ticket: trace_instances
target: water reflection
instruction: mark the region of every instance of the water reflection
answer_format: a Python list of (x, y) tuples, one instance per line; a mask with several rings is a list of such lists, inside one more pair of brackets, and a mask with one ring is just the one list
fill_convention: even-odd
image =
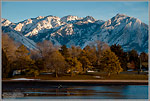
[(137, 85), (135, 86), (133, 85), (129, 85), (131, 86), (126, 86), (126, 89), (123, 90), (122, 94), (126, 95), (126, 97), (127, 95), (129, 99), (132, 98), (140, 99), (145, 98), (149, 99), (148, 98), (148, 86), (144, 85), (146, 86)]
[[(148, 99), (148, 86), (146, 85), (121, 85), (113, 86), (115, 85), (110, 86), (106, 85), (108, 86), (64, 86), (60, 87), (60, 88), (56, 86), (52, 86), (48, 88), (23, 88), (7, 89), (3, 90), (3, 93), (7, 93), (9, 92), (16, 93), (20, 92), (25, 95), (22, 97), (14, 97), (18, 99), (19, 98), (27, 99), (32, 98), (36, 98), (41, 99), (45, 98), (52, 99), (62, 99), (60, 98), (67, 99), (69, 98), (74, 99), (72, 98), (81, 99)], [(3, 96), (4, 98), (8, 98), (9, 97)]]

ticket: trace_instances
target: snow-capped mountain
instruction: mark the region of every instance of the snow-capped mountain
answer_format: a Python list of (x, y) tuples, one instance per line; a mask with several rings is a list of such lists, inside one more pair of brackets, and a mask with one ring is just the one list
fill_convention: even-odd
[(49, 15), (51, 16), (48, 16), (44, 17), (40, 16), (36, 18), (34, 18), (28, 19), (18, 23), (17, 22), (15, 27), (14, 25), (14, 30), (21, 32), (23, 35), (27, 37), (30, 36), (36, 35), (36, 34), (44, 32), (45, 30), (49, 29), (62, 25), (61, 21), (60, 23), (60, 18), (55, 16)]
[(96, 36), (100, 36), (97, 38), (107, 43), (110, 45), (115, 44), (120, 44), (126, 52), (127, 51), (133, 49), (138, 50), (140, 52), (144, 51), (148, 52), (148, 25), (147, 25), (143, 23), (138, 19), (133, 17), (130, 17), (122, 14), (118, 14), (112, 18), (104, 23), (100, 28), (100, 30), (98, 31)]
[(65, 16), (60, 19), (60, 21), (68, 23), (66, 22), (76, 20), (82, 19), (76, 16), (68, 15), (69, 16)]
[(130, 51), (128, 50), (134, 49), (140, 52), (145, 51), (143, 52), (148, 52), (148, 25), (142, 23), (139, 19), (122, 14), (118, 14), (113, 17), (107, 21), (99, 20), (96, 19), (91, 16), (87, 16), (82, 18), (75, 16), (70, 15), (60, 18), (55, 16), (49, 15), (51, 16), (41, 16), (34, 18), (28, 19), (17, 23), (13, 23), (9, 21), (6, 19), (2, 19), (2, 23), (3, 29), (1, 30), (6, 31), (8, 27), (12, 29), (10, 30), (14, 30), (13, 32), (17, 34), (21, 35), (26, 38), (35, 42), (41, 42), (44, 40), (49, 40), (55, 45), (66, 45), (69, 47), (73, 45), (80, 46), (83, 48), (90, 43), (99, 40), (108, 43), (109, 45), (116, 44), (120, 44), (123, 48), (126, 51)]
[(35, 42), (22, 35), (22, 34), (16, 31), (12, 28), (9, 26), (8, 27), (8, 23), (5, 23), (3, 27), (2, 25), (2, 30), (3, 34), (8, 34), (10, 38), (11, 38), (16, 42), (23, 44), (28, 48), (31, 49), (37, 49), (36, 44)]
[(2, 26), (9, 26), (12, 22), (9, 21), (9, 20), (2, 18), (1, 20)]

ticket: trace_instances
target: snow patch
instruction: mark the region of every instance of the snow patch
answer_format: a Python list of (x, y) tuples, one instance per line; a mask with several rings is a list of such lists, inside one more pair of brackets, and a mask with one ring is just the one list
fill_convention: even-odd
[(34, 79), (22, 78), (17, 78), (15, 79), (10, 79), (13, 80), (41, 80), (39, 79)]

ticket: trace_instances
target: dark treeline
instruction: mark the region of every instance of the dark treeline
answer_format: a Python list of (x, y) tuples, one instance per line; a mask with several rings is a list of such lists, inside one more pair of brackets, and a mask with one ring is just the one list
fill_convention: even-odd
[(102, 42), (98, 41), (94, 42), (82, 49), (79, 47), (73, 46), (70, 48), (68, 48), (64, 45), (60, 47), (56, 46), (52, 46), (54, 45), (49, 41), (46, 41), (46, 40), (42, 42), (37, 44), (38, 50), (30, 50), (30, 51), (23, 45), (16, 45), (8, 36), (4, 34), (2, 37), (2, 64), (3, 78), (12, 77), (14, 69), (15, 70), (20, 70), (22, 75), (30, 76), (34, 76), (35, 77), (41, 73), (42, 72), (50, 72), (56, 75), (54, 77), (58, 77), (65, 74), (70, 74), (70, 76), (74, 76), (74, 75), (86, 73), (87, 71), (92, 70), (101, 72), (102, 71), (107, 72), (108, 76), (113, 73), (117, 74), (123, 71), (124, 70), (125, 71), (131, 68), (136, 70), (140, 68), (140, 65), (144, 68), (148, 69), (148, 54), (142, 52), (139, 56), (137, 52), (138, 51), (132, 50), (128, 52), (124, 52), (120, 45), (113, 45), (109, 47), (108, 45)]

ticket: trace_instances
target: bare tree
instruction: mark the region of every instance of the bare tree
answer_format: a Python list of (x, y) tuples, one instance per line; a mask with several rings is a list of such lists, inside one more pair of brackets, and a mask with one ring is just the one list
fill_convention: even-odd
[(17, 50), (17, 46), (13, 40), (6, 34), (2, 34), (2, 47), (4, 51), (7, 55), (8, 61), (12, 61), (11, 62), (15, 60), (16, 56), (15, 55), (15, 51)]
[(50, 53), (56, 50), (56, 49), (50, 41), (46, 40), (45, 40), (42, 42), (37, 44), (39, 51), (39, 52), (42, 57), (46, 57), (48, 52), (49, 53)]

